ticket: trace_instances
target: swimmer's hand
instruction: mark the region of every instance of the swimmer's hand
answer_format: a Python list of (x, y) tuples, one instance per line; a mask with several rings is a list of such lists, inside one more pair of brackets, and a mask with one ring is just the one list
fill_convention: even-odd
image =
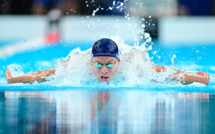
[(10, 84), (11, 82), (12, 84), (12, 76), (9, 68), (7, 67), (5, 74), (6, 81)]
[(182, 80), (186, 83), (185, 84), (187, 83), (188, 84), (195, 82), (198, 82), (203, 84), (208, 85), (210, 81), (210, 77), (208, 73), (200, 71), (196, 72), (196, 75), (195, 75), (187, 73), (184, 75), (184, 79)]
[[(184, 85), (190, 84), (194, 82), (202, 83), (203, 84), (208, 85), (210, 81), (210, 78), (208, 73), (200, 71), (196, 72), (196, 75), (194, 74), (187, 73), (179, 70), (175, 70), (176, 72), (172, 75), (177, 76), (181, 74), (182, 74), (184, 75), (177, 80), (179, 80), (184, 84), (186, 84)], [(166, 71), (168, 70), (164, 67), (155, 65), (155, 68), (158, 73), (161, 72)]]
[(45, 81), (47, 80), (43, 77), (51, 76), (50, 75), (55, 73), (55, 69), (54, 68), (46, 70), (39, 71), (30, 73), (23, 75), (15, 77), (12, 76), (9, 68), (6, 69), (5, 77), (8, 83), (8, 84), (15, 83), (33, 83), (35, 81), (42, 82), (40, 81)]

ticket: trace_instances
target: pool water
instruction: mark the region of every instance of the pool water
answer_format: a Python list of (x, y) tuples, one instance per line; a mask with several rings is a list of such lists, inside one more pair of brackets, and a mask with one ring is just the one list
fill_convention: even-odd
[(162, 133), (197, 133), (214, 133), (215, 117), (215, 93), (199, 92), (186, 92), (164, 91), (145, 91), (137, 89), (129, 90), (123, 88), (120, 90), (87, 90), (77, 89), (73, 90), (51, 91), (31, 92), (27, 91), (19, 92), (1, 92), (0, 106), (0, 117), (1, 121), (0, 133), (40, 133), (45, 134), (62, 133), (69, 134), (73, 133), (80, 134), (113, 134), (117, 133), (122, 134), (130, 134), (149, 133), (153, 134)]
[(14, 55), (5, 59), (0, 59), (0, 106), (0, 125), (0, 133), (36, 133), (51, 134), (55, 133), (96, 134), (112, 134), (110, 133), (128, 134), (151, 133), (151, 134), (164, 133), (196, 133), (213, 133), (215, 114), (214, 112), (215, 108), (215, 65), (213, 61), (215, 46), (211, 45), (194, 47), (177, 47), (173, 48), (163, 47), (155, 43), (152, 50), (149, 52), (151, 60), (156, 64), (161, 66), (172, 65), (171, 59), (175, 54), (174, 66), (180, 70), (193, 71), (202, 71), (209, 72), (211, 79), (211, 83), (207, 86), (199, 84), (195, 84), (187, 86), (181, 86), (158, 84), (154, 84), (132, 87), (94, 87), (56, 86), (36, 83), (32, 84), (22, 84), (8, 85), (4, 79), (4, 75), (6, 67), (11, 64), (16, 64), (20, 65), (25, 73), (35, 71), (51, 68), (57, 64), (57, 59), (65, 58), (74, 48), (79, 47), (82, 51), (90, 48), (92, 43), (68, 44), (60, 43), (60, 44), (37, 50), (33, 49), (25, 52)]
[[(204, 87), (210, 91), (213, 91), (214, 87), (214, 83), (215, 67), (214, 60), (211, 58), (215, 56), (214, 49), (215, 51), (215, 46), (211, 44), (184, 47), (166, 47), (159, 43), (155, 41), (153, 47), (152, 45), (152, 50), (149, 51), (150, 60), (154, 62), (156, 65), (165, 66), (170, 66), (174, 65), (175, 68), (181, 70), (193, 73), (196, 71), (204, 71), (210, 73), (211, 81), (208, 87)], [(11, 88), (4, 79), (5, 70), (7, 66), (12, 64), (19, 65), (24, 73), (48, 69), (52, 68), (57, 65), (57, 62), (59, 59), (62, 60), (73, 50), (78, 47), (83, 51), (88, 49), (92, 47), (93, 42), (85, 43), (77, 43), (79, 44), (74, 43), (68, 44), (61, 43), (48, 47), (41, 49), (34, 49), (21, 53), (15, 54), (7, 58), (0, 59), (0, 83), (2, 89), (9, 89)], [(141, 86), (141, 89), (146, 87), (153, 88), (154, 84), (147, 86)], [(200, 85), (195, 86), (196, 85), (188, 87), (195, 90)], [(38, 87), (43, 89), (43, 86), (33, 85)], [(155, 87), (163, 88), (162, 86), (156, 85)], [(172, 58), (175, 61), (172, 64)], [(47, 87), (52, 87), (52, 84)], [(170, 87), (173, 85), (166, 85)], [(178, 88), (185, 88), (183, 86)], [(26, 87), (31, 85), (25, 85)], [(21, 83), (21, 88), (23, 86)], [(20, 84), (15, 85), (19, 86)], [(180, 45), (175, 45), (178, 46)]]

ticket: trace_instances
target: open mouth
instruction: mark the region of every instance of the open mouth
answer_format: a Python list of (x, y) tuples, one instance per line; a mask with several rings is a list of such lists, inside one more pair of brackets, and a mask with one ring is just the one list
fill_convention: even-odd
[(110, 78), (107, 76), (102, 76), (100, 77), (101, 81), (106, 81)]

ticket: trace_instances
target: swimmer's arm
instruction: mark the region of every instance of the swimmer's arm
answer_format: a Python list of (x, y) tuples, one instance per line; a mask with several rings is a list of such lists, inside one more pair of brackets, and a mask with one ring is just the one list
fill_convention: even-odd
[[(178, 70), (176, 70), (176, 72), (172, 75), (176, 76), (180, 74), (185, 74), (181, 77), (180, 78), (181, 82), (184, 84), (190, 84), (194, 82), (198, 82), (203, 84), (208, 85), (210, 81), (210, 78), (208, 73), (200, 71), (196, 72), (196, 75), (188, 73)], [(155, 65), (155, 68), (156, 72), (159, 72), (157, 73), (161, 72), (166, 71), (168, 70), (164, 67)]]
[(47, 80), (43, 77), (51, 76), (50, 75), (55, 73), (55, 69), (53, 68), (46, 70), (39, 71), (25, 74), (20, 76), (14, 77), (12, 76), (9, 68), (6, 69), (5, 77), (8, 83), (8, 84), (15, 83), (31, 83), (35, 81), (39, 81), (38, 82), (42, 81), (46, 81)]

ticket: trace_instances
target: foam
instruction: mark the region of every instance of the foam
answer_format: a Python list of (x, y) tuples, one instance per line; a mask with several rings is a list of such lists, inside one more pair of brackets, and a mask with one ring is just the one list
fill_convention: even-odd
[[(138, 46), (131, 46), (125, 43), (121, 38), (117, 37), (110, 38), (115, 41), (118, 45), (120, 53), (120, 57), (121, 61), (116, 73), (112, 79), (109, 83), (99, 83), (92, 69), (91, 62), (92, 53), (91, 55), (91, 48), (85, 51), (82, 51), (78, 48), (74, 49), (67, 57), (62, 60), (58, 60), (56, 67), (55, 75), (48, 77), (48, 82), (45, 83), (56, 86), (64, 86), (85, 87), (95, 87), (99, 86), (106, 87), (127, 87), (144, 86), (147, 84), (155, 83), (154, 80), (158, 83), (166, 83), (166, 81), (169, 77), (175, 70), (173, 66), (167, 66), (167, 71), (165, 72), (157, 73), (154, 67), (154, 63), (150, 61), (150, 58), (148, 54), (149, 48), (145, 48), (145, 44)], [(179, 82), (175, 82), (179, 84)]]
[(22, 72), (22, 67), (20, 65), (16, 64), (12, 64), (8, 66), (10, 68), (11, 74), (13, 77), (19, 76), (24, 74), (23, 70)]

